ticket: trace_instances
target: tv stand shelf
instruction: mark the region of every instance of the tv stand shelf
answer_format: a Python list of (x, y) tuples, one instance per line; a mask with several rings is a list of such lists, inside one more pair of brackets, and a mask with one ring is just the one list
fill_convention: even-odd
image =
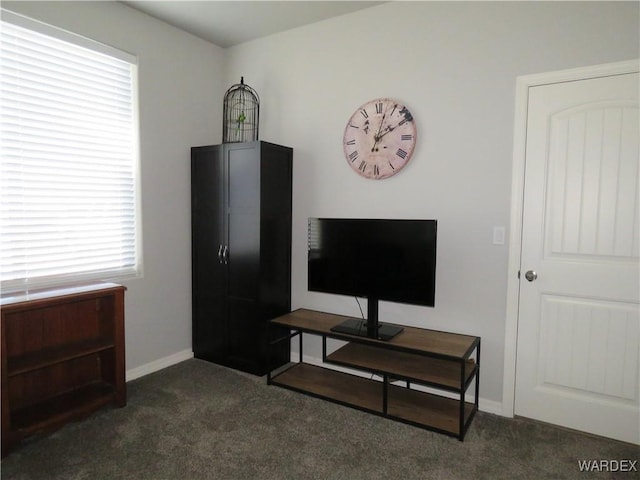
[[(274, 325), (287, 327), (292, 331), (290, 335), (274, 341), (269, 347), (298, 335), (300, 342), (298, 363), (289, 364), (288, 368), (268, 373), (268, 383), (362, 410), (371, 413), (456, 437), (462, 441), (478, 408), (480, 353), (480, 337), (407, 327), (390, 341), (384, 341), (334, 332), (331, 328), (349, 317), (304, 309), (300, 309), (270, 321)], [(303, 362), (302, 341), (303, 333), (322, 337), (323, 365), (319, 366)], [(342, 340), (348, 343), (327, 355), (327, 338)], [(331, 369), (331, 364), (365, 373), (366, 377)], [(475, 385), (475, 399), (472, 403), (465, 400), (466, 391)], [(369, 378), (373, 374), (382, 377), (382, 382)], [(415, 389), (416, 385), (428, 388)]]

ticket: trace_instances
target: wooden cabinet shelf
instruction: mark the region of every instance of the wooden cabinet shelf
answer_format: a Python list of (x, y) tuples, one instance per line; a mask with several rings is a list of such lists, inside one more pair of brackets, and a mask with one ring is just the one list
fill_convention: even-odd
[(2, 456), (6, 454), (28, 435), (55, 429), (72, 420), (79, 419), (108, 404), (124, 406), (126, 402), (124, 334), (124, 287), (113, 284), (99, 284), (2, 298), (1, 324), (2, 342)]
[[(347, 319), (342, 316), (300, 309), (271, 321), (274, 325), (289, 327), (300, 340), (299, 362), (268, 376), (268, 383), (379, 415), (453, 436), (462, 440), (478, 408), (480, 356), (480, 337), (406, 327), (403, 332), (388, 342), (332, 332), (330, 328)], [(302, 334), (310, 334), (322, 337), (323, 349), (323, 366), (311, 365), (303, 362), (302, 347)], [(347, 341), (345, 345), (327, 354), (327, 337)], [(330, 369), (331, 365), (337, 365), (368, 374), (367, 377)], [(465, 401), (466, 391), (475, 383), (475, 402)], [(367, 378), (372, 374), (382, 376), (382, 381)], [(416, 385), (428, 387), (429, 391), (415, 388)]]
[(47, 399), (31, 406), (22, 408), (11, 413), (11, 421), (13, 429), (27, 435), (52, 426), (60, 426), (75, 418), (79, 418), (92, 412), (112, 402), (115, 390), (113, 385), (103, 382), (95, 382)]
[(111, 349), (115, 347), (113, 339), (92, 339), (87, 341), (45, 349), (14, 357), (7, 358), (7, 375), (10, 377), (23, 374), (35, 370), (48, 367), (54, 364), (64, 362), (103, 351)]

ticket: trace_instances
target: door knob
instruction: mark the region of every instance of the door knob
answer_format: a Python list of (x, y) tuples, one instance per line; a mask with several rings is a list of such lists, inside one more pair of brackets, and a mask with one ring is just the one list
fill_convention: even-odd
[(536, 272), (531, 270), (530, 270), (525, 273), (525, 278), (530, 282), (534, 281), (536, 280), (538, 276)]

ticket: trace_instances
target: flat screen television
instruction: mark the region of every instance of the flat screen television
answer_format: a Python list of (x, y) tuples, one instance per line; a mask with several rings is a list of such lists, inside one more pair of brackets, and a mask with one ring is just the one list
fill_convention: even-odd
[(333, 331), (383, 340), (389, 340), (402, 331), (402, 327), (378, 322), (378, 300), (434, 307), (435, 292), (437, 220), (399, 219), (356, 219), (334, 218), (308, 218), (308, 290), (313, 291), (367, 298), (368, 312), (367, 319), (350, 319), (332, 329)]

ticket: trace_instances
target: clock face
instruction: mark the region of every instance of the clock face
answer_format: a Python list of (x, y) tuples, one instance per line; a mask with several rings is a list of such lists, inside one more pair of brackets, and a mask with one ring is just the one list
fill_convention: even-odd
[(414, 150), (417, 132), (414, 120), (408, 109), (393, 99), (382, 98), (371, 101), (363, 105), (355, 111), (349, 120), (344, 130), (343, 145), (346, 160), (353, 170), (364, 177), (372, 179), (382, 179), (387, 178), (397, 173), (408, 163)]

